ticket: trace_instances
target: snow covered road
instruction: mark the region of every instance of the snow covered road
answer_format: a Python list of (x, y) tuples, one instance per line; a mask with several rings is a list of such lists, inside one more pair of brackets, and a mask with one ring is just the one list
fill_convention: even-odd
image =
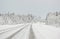
[[(20, 26), (19, 25), (16, 26), (14, 25), (14, 27), (13, 26), (12, 27), (11, 26), (7, 26), (8, 28), (7, 29), (5, 29), (5, 26), (1, 26), (1, 28), (0, 28), (0, 39), (23, 39), (24, 38), (24, 39), (28, 39), (27, 33), (29, 32), (29, 28), (30, 28), (28, 24), (27, 25), (20, 25)], [(3, 27), (4, 27), (4, 30)], [(9, 27), (11, 27), (9, 28)], [(25, 36), (24, 36), (25, 35)], [(26, 36), (27, 36), (27, 37)]]
[(35, 23), (29, 23), (25, 24), (13, 25), (8, 25), (0, 26), (0, 39), (60, 39), (60, 28), (58, 28), (48, 25), (42, 24), (39, 22)]

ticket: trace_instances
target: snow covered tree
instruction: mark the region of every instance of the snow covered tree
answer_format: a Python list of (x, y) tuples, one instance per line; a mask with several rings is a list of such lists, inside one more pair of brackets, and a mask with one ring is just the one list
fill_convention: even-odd
[(47, 17), (46, 18), (46, 22), (47, 20), (46, 24), (53, 25), (60, 25), (60, 14), (59, 16), (60, 13), (58, 12), (54, 12), (56, 13), (48, 13)]

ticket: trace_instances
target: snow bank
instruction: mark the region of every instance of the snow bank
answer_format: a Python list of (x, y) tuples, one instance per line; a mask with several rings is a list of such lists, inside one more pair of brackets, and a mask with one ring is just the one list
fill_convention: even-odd
[(32, 27), (33, 27), (33, 30), (35, 34), (36, 38), (37, 39), (60, 39), (60, 28), (54, 27), (52, 26), (39, 23), (34, 23)]

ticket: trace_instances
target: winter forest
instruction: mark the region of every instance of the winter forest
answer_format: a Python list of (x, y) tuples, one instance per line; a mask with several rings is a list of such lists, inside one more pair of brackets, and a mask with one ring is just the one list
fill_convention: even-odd
[(41, 19), (41, 17), (39, 16), (33, 16), (32, 14), (22, 15), (17, 15), (19, 14), (16, 15), (15, 13), (11, 13), (1, 14), (0, 12), (0, 25), (11, 25), (24, 23), (37, 22), (38, 21), (44, 23), (48, 25), (52, 25), (59, 26), (60, 24), (60, 12), (49, 12), (46, 17), (45, 19)]

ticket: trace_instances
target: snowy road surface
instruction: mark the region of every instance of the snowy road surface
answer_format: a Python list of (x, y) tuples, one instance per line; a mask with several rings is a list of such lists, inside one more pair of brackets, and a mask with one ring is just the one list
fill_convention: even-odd
[(42, 24), (38, 22), (36, 23), (30, 23), (24, 24), (12, 25), (0, 25), (0, 39), (60, 39), (60, 28), (58, 28), (48, 25)]

